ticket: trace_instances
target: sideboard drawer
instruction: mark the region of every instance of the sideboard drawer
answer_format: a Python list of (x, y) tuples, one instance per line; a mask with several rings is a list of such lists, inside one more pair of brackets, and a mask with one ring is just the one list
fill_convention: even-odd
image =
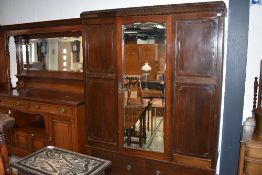
[(45, 113), (49, 113), (58, 115), (71, 116), (73, 115), (73, 109), (72, 107), (56, 105), (47, 104), (43, 103), (33, 102), (29, 102), (29, 110), (32, 111), (37, 111)]
[(261, 175), (262, 173), (262, 160), (255, 159), (251, 159), (247, 158), (245, 161), (245, 167), (244, 169), (245, 175)]
[(254, 142), (250, 143), (247, 143), (246, 156), (246, 157), (260, 159), (262, 160), (262, 144), (258, 142)]
[(26, 110), (27, 108), (27, 102), (24, 100), (13, 98), (1, 98), (0, 103), (0, 105), (9, 107), (15, 109)]

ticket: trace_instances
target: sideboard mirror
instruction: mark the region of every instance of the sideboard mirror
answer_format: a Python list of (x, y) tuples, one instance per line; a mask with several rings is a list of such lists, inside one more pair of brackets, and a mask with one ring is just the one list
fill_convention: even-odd
[(42, 38), (22, 39), (22, 51), (23, 69), (34, 70), (59, 71), (67, 71), (82, 72), (83, 68), (82, 63), (83, 65), (82, 46), (82, 36), (73, 36), (69, 37), (62, 37), (46, 38)]
[(141, 22), (127, 23), (122, 26), (123, 38), (123, 75), (124, 79), (123, 82), (124, 92), (123, 103), (124, 121), (123, 125), (124, 133), (124, 147), (129, 148), (133, 148), (158, 152), (164, 152), (164, 138), (165, 104), (165, 79), (166, 75), (165, 71), (166, 67), (166, 26), (165, 22), (145, 22)]

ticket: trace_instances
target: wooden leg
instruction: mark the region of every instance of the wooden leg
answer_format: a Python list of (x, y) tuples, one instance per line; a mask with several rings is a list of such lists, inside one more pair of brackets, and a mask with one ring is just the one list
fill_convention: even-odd
[(7, 145), (5, 144), (1, 144), (0, 147), (1, 152), (1, 156), (3, 160), (5, 169), (7, 173), (11, 173), (11, 168), (9, 162), (8, 152)]
[(2, 157), (0, 155), (0, 174), (3, 175), (5, 174), (4, 163)]
[(127, 145), (130, 146), (131, 144), (131, 137), (130, 133), (131, 135), (130, 131), (131, 133), (130, 128), (128, 128), (127, 131), (127, 137), (126, 142), (127, 140)]
[(143, 114), (141, 114), (140, 117), (139, 121), (140, 120), (139, 128), (140, 126), (139, 131), (139, 145), (141, 149), (143, 145)]
[(147, 128), (146, 123), (146, 111), (148, 110), (144, 110), (143, 115), (143, 120), (142, 118), (143, 124), (143, 143), (146, 144), (146, 126)]
[(239, 160), (238, 175), (243, 175), (244, 171), (244, 163), (245, 159), (246, 147), (246, 143), (245, 142), (241, 142), (240, 156)]

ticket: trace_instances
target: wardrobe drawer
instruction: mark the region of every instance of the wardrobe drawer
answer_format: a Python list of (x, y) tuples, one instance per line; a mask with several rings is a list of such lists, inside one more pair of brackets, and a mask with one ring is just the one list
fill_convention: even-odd
[(0, 101), (0, 105), (10, 107), (14, 109), (26, 110), (27, 106), (27, 102), (24, 100), (12, 98), (1, 98)]
[(45, 113), (58, 114), (56, 115), (72, 116), (73, 114), (73, 109), (72, 107), (56, 105), (52, 105), (43, 103), (33, 102), (29, 102), (29, 110), (32, 111), (37, 111)]
[(145, 162), (144, 160), (134, 159), (125, 157), (121, 157), (114, 162), (113, 161), (114, 167), (112, 167), (113, 173), (117, 174), (126, 175), (142, 175), (144, 174), (144, 170)]
[(213, 172), (209, 170), (205, 170), (189, 167), (179, 165), (175, 164), (162, 162), (158, 161), (148, 160), (147, 162), (146, 160), (145, 171), (145, 175), (209, 175), (214, 174)]
[(146, 163), (145, 170), (145, 172), (146, 170), (145, 175), (166, 175), (173, 174), (171, 175), (175, 174), (175, 169), (177, 168), (173, 167), (169, 167), (167, 164), (153, 161), (148, 161)]

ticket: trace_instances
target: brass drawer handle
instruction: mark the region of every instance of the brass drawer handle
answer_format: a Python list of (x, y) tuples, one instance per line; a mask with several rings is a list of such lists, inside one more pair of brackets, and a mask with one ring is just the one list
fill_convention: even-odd
[(63, 106), (60, 110), (60, 113), (65, 113), (66, 111), (66, 110)]
[(17, 106), (21, 106), (21, 102), (17, 101), (16, 104)]
[(37, 103), (35, 106), (35, 109), (39, 109), (40, 107)]
[(132, 167), (129, 163), (126, 167), (127, 172), (128, 171), (131, 171)]

